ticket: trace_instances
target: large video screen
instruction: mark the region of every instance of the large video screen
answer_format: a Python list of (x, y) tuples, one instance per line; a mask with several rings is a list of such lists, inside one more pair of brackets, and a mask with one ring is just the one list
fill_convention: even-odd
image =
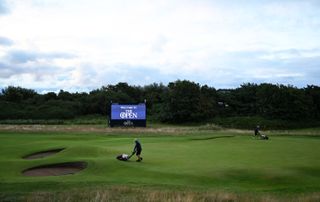
[(146, 106), (143, 102), (142, 104), (134, 105), (111, 104), (111, 120), (145, 120), (146, 118)]

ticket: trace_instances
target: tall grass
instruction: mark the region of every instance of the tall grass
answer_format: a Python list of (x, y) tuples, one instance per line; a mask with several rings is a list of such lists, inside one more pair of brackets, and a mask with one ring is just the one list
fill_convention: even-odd
[(106, 125), (107, 123), (107, 118), (106, 116), (98, 115), (89, 115), (85, 116), (81, 116), (71, 119), (8, 119), (0, 120), (0, 124), (25, 125), (25, 124), (29, 125), (37, 124), (52, 125), (98, 125), (102, 124)]
[[(253, 117), (223, 117), (215, 118), (209, 121), (197, 122), (194, 123), (174, 124), (163, 123), (148, 119), (147, 124), (148, 128), (185, 127), (190, 128), (192, 127), (198, 130), (220, 130), (223, 128), (248, 129), (252, 130), (256, 125), (260, 125), (263, 130), (273, 130), (294, 129), (298, 129), (316, 127), (320, 127), (320, 121), (315, 120), (303, 121), (290, 121), (286, 120), (264, 119), (266, 118), (251, 116)], [(13, 125), (103, 125), (108, 126), (108, 117), (96, 114), (97, 115), (91, 115), (79, 116), (74, 118), (68, 119), (1, 119), (0, 124)]]
[(109, 201), (132, 202), (160, 202), (164, 201), (173, 202), (191, 202), (196, 201), (205, 202), (209, 201), (216, 202), (222, 201), (227, 202), (237, 201), (242, 202), (259, 201), (263, 202), (292, 201), (306, 201), (310, 202), (315, 201), (320, 201), (320, 193), (314, 193), (305, 195), (289, 196), (279, 196), (267, 194), (256, 195), (244, 193), (211, 192), (178, 191), (155, 190), (139, 188), (121, 187), (110, 187), (110, 188), (94, 190), (81, 190), (77, 189), (61, 192), (34, 192), (29, 194), (15, 197), (15, 200), (20, 201), (26, 201), (31, 202), (35, 201), (40, 202), (61, 202), (59, 201), (78, 202), (84, 201), (91, 202), (105, 202)]

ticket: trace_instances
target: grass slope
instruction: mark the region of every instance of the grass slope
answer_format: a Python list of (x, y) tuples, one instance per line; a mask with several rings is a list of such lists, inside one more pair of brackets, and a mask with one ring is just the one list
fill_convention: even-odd
[[(139, 163), (135, 162), (134, 158), (129, 162), (122, 162), (115, 159), (116, 155), (123, 153), (130, 153), (133, 146), (133, 136), (129, 134), (107, 135), (99, 135), (90, 133), (72, 134), (59, 134), (55, 132), (35, 133), (1, 132), (0, 161), (0, 194), (60, 191), (71, 189), (76, 189), (118, 186), (159, 190), (204, 191), (217, 191), (237, 193), (272, 194), (280, 195), (293, 194), (305, 194), (320, 191), (320, 138), (312, 136), (272, 136), (270, 141), (253, 140), (249, 135), (240, 135), (230, 132), (216, 132), (199, 136), (197, 133), (179, 136), (172, 136), (161, 134), (144, 134), (139, 136), (143, 146), (143, 162)], [(88, 168), (74, 175), (47, 177), (27, 177), (22, 175), (21, 171), (27, 168), (39, 165), (63, 162), (68, 161), (88, 161)], [(56, 148), (67, 148), (58, 154), (42, 159), (27, 160), (20, 158), (31, 153)]]

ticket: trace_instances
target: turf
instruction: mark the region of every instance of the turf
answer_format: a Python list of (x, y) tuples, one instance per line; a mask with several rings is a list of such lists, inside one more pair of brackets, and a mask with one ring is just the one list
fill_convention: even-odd
[[(316, 192), (320, 192), (320, 136), (283, 136), (272, 135), (269, 141), (255, 140), (248, 134), (242, 134), (216, 131), (199, 135), (195, 132), (187, 135), (170, 135), (159, 133), (136, 135), (126, 133), (113, 135), (105, 135), (89, 133), (73, 134), (50, 132), (43, 133), (39, 132), (0, 132), (1, 143), (0, 148), (0, 193), (25, 193), (39, 191), (59, 191), (77, 188), (92, 188), (108, 186), (115, 186), (142, 187), (169, 190), (181, 190), (220, 191), (238, 193), (302, 194)], [(21, 174), (22, 170), (39, 165), (64, 162), (70, 161), (88, 161), (88, 168), (74, 175), (43, 177), (28, 177)], [(133, 147), (133, 140), (136, 136), (140, 138), (143, 148), (142, 155), (144, 159), (141, 163), (135, 161), (135, 156), (128, 162), (119, 161), (114, 158), (120, 153), (130, 153)], [(21, 158), (32, 153), (57, 148), (67, 148), (52, 156), (40, 159), (27, 160)]]

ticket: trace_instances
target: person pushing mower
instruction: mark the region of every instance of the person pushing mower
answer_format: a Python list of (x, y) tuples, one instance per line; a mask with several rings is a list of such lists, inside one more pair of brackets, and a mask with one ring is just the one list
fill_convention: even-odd
[(135, 142), (135, 146), (133, 151), (131, 155), (125, 154), (121, 154), (116, 157), (116, 159), (120, 160), (121, 161), (128, 161), (135, 153), (138, 158), (136, 161), (139, 162), (143, 159), (140, 155), (141, 155), (142, 148), (141, 144), (138, 139), (135, 139), (134, 142)]
[(254, 130), (254, 137), (258, 137), (262, 140), (267, 140), (270, 138), (268, 136), (260, 133), (260, 127), (258, 124)]
[(141, 143), (140, 143), (138, 139), (136, 139), (134, 140), (135, 144), (134, 151), (133, 149), (132, 155), (137, 154), (135, 155), (139, 158), (135, 161), (140, 162), (143, 158), (139, 155), (141, 155), (142, 149)]

